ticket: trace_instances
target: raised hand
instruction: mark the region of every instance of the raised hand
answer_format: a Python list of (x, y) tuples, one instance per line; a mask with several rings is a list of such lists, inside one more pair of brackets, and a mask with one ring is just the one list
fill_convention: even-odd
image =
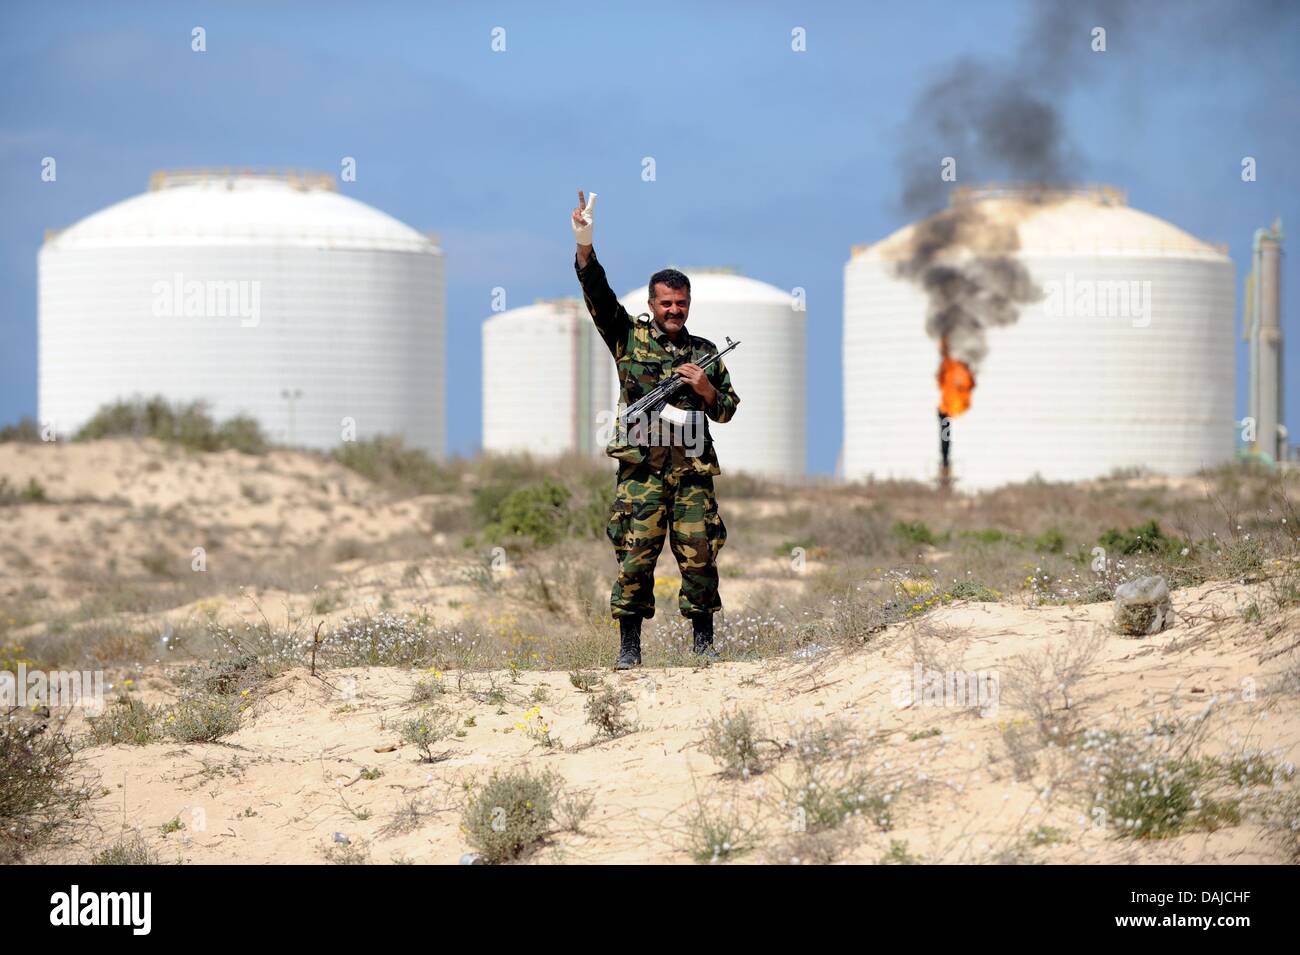
[(579, 202), (572, 213), (572, 225), (578, 246), (592, 247), (592, 241), (594, 210), (594, 206), (597, 195), (593, 191), (588, 199), (584, 195), (583, 190), (578, 190)]

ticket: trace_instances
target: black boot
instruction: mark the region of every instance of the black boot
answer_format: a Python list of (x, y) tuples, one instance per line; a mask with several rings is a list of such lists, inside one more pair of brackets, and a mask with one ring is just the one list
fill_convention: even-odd
[(626, 617), (618, 617), (620, 624), (620, 651), (615, 666), (615, 670), (625, 670), (642, 664), (641, 656), (640, 639), (642, 619), (638, 616)]
[(691, 617), (693, 625), (693, 653), (709, 659), (718, 659), (719, 655), (713, 645), (713, 614), (705, 614)]

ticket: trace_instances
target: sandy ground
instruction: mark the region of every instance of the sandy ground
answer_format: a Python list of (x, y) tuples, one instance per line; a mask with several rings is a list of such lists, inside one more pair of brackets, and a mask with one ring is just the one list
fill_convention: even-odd
[[(455, 712), (465, 734), (439, 747), (437, 762), (423, 762), (396, 727), (420, 711), (409, 697), (422, 672), (382, 668), (285, 673), (255, 691), (240, 729), (219, 743), (95, 746), (82, 751), (96, 794), (78, 845), (36, 853), (31, 861), (80, 861), (136, 830), (167, 860), (206, 863), (322, 862), (339, 838), (373, 862), (453, 863), (470, 847), (460, 823), (467, 790), (497, 769), (553, 769), (571, 792), (592, 797), (592, 811), (578, 831), (556, 832), (529, 860), (536, 862), (682, 862), (691, 859), (690, 823), (701, 807), (731, 806), (755, 827), (738, 861), (786, 861), (801, 851), (783, 794), (796, 762), (786, 743), (810, 722), (841, 721), (862, 745), (861, 767), (899, 786), (889, 832), (861, 820), (850, 823), (841, 858), (872, 863), (898, 845), (923, 862), (1288, 862), (1287, 847), (1249, 814), (1241, 825), (1156, 841), (1117, 840), (1091, 818), (1059, 749), (1042, 754), (1035, 772), (1018, 776), (1003, 734), (1032, 723), (1006, 691), (1017, 660), (1084, 644), (1107, 628), (1110, 604), (1036, 608), (1010, 603), (954, 603), (878, 634), (864, 647), (803, 650), (793, 656), (601, 675), (605, 686), (626, 690), (635, 733), (599, 741), (567, 672), (446, 672), (439, 704)], [(36, 477), (49, 500), (0, 509), (0, 605), (36, 607), (31, 624), (10, 630), (10, 639), (37, 636), (61, 612), (83, 626), (88, 581), (124, 586), (188, 575), (195, 546), (216, 566), (228, 561), (262, 571), (323, 553), (320, 589), (265, 581), (249, 590), (221, 589), (143, 613), (116, 612), (111, 620), (148, 629), (246, 617), (251, 594), (279, 621), (282, 607), (302, 611), (328, 595), (316, 618), (331, 624), (361, 608), (427, 609), (444, 623), (472, 614), (528, 616), (518, 594), (474, 585), (458, 531), (439, 531), (439, 513), (465, 507), (466, 494), (393, 498), (357, 474), (319, 457), (279, 450), (259, 459), (231, 453), (197, 456), (150, 441), (115, 439), (84, 444), (0, 445), (0, 472), (17, 488)], [(1071, 699), (1079, 726), (1131, 729), (1208, 712), (1207, 751), (1225, 754), (1263, 748), (1273, 762), (1295, 764), (1300, 736), (1300, 694), (1295, 693), (1297, 610), (1245, 624), (1241, 611), (1261, 596), (1258, 585), (1217, 583), (1175, 592), (1176, 623), (1162, 634), (1138, 641), (1109, 634)], [(726, 779), (701, 744), (710, 720), (741, 707), (755, 716), (771, 767), (745, 781)], [(905, 700), (898, 694), (918, 663), (999, 676), (1003, 691), (994, 709)], [(799, 595), (804, 585), (783, 560), (765, 556), (732, 575), (736, 551), (723, 551), (723, 589), (731, 609)], [(178, 690), (166, 667), (151, 664), (136, 672), (132, 691), (153, 704), (174, 702)], [(409, 535), (414, 527), (428, 536), (419, 548), (390, 559), (336, 554), (340, 541), (354, 540), (360, 550)], [(760, 520), (795, 506), (787, 499), (735, 500), (726, 506)], [(550, 728), (552, 746), (539, 742), (518, 726), (535, 706)], [(415, 802), (417, 824), (395, 828), (394, 814)], [(605, 599), (608, 577), (597, 575), (594, 597)], [(1174, 491), (1201, 493), (1190, 479)], [(506, 702), (485, 699), (494, 686)], [(659, 573), (676, 576), (667, 558)]]
[[(606, 684), (629, 690), (638, 731), (601, 743), (584, 715), (585, 698), (563, 673), (488, 674), (447, 674), (444, 704), (474, 722), (437, 763), (425, 763), (399, 740), (394, 723), (419, 709), (407, 701), (419, 673), (389, 669), (335, 670), (316, 679), (302, 669), (282, 675), (260, 693), (240, 730), (221, 744), (96, 747), (85, 753), (104, 793), (94, 802), (95, 840), (107, 842), (137, 827), (165, 859), (201, 863), (320, 862), (339, 832), (375, 862), (455, 863), (468, 848), (460, 825), (463, 784), (516, 765), (556, 770), (570, 789), (594, 796), (593, 810), (579, 832), (558, 833), (530, 859), (537, 862), (689, 862), (688, 820), (699, 803), (721, 795), (761, 820), (763, 832), (741, 862), (780, 857), (787, 827), (775, 798), (781, 767), (743, 782), (726, 782), (699, 744), (707, 721), (725, 709), (748, 708), (779, 742), (806, 720), (841, 718), (873, 746), (873, 758), (905, 773), (891, 832), (858, 822), (848, 861), (877, 861), (896, 839), (924, 861), (992, 861), (998, 852), (1021, 847), (1021, 862), (1286, 862), (1278, 842), (1253, 823), (1157, 841), (1121, 841), (1096, 828), (1071, 794), (1046, 792), (1044, 778), (1016, 781), (1001, 740), (1002, 729), (1026, 717), (1005, 701), (984, 716), (969, 706), (898, 705), (896, 689), (913, 667), (915, 625), (891, 627), (871, 648), (757, 662), (605, 674)], [(1213, 621), (1252, 598), (1247, 587), (1217, 584), (1177, 593), (1181, 620), (1163, 634), (1140, 640), (1111, 636), (1074, 698), (1089, 727), (1136, 726), (1153, 716), (1185, 719), (1211, 706), (1212, 746), (1227, 752), (1246, 744), (1272, 750), (1278, 760), (1295, 762), (1300, 736), (1296, 696), (1269, 692), (1282, 656), (1259, 660), (1295, 641), (1294, 632)], [(1109, 605), (1029, 610), (996, 604), (955, 604), (927, 616), (922, 637), (963, 647), (959, 660), (967, 670), (997, 671), (1019, 654), (1061, 646), (1106, 623)], [(515, 727), (536, 704), (561, 745), (547, 748)], [(386, 830), (397, 810), (414, 799), (425, 809), (419, 824), (407, 833)], [(1025, 836), (1042, 825), (1060, 832), (1058, 844), (1024, 850)], [(164, 679), (145, 679), (143, 698), (164, 703), (174, 691)], [(493, 683), (507, 691), (504, 707), (475, 699)], [(163, 836), (162, 826), (177, 817), (186, 827)], [(1260, 689), (1253, 700), (1241, 698), (1252, 679)], [(376, 780), (360, 777), (366, 768), (383, 772)], [(547, 700), (531, 702), (540, 687)]]

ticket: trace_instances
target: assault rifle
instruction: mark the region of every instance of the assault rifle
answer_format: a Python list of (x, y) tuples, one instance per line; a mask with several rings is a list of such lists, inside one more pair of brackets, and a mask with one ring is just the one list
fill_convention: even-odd
[[(641, 398), (626, 408), (619, 417), (619, 425), (626, 431), (630, 421), (641, 420), (642, 414), (652, 418), (657, 414), (665, 420), (680, 425), (686, 423), (688, 412), (667, 405), (667, 399), (685, 384), (686, 380), (674, 373)], [(706, 371), (726, 354), (733, 350), (740, 344), (726, 337), (727, 347), (717, 352), (698, 364), (699, 368)]]

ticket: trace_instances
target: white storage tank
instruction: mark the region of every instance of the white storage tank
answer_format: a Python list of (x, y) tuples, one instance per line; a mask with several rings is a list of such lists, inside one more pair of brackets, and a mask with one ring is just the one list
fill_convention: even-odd
[(108, 401), (158, 393), (173, 401), (206, 399), (218, 421), (243, 412), (255, 417), (273, 440), (322, 449), (337, 446), (349, 421), (359, 439), (395, 433), (411, 445), (441, 456), (445, 448), (444, 377), (444, 281), (442, 252), (435, 240), (358, 201), (338, 194), (329, 175), (202, 170), (154, 174), (148, 192), (113, 205), (48, 238), (39, 254), (39, 417), (68, 437)]
[(482, 378), (483, 450), (497, 452), (526, 452), (546, 456), (573, 453), (603, 456), (605, 444), (600, 440), (601, 411), (612, 415), (611, 386), (614, 364), (583, 303), (573, 298), (536, 301), (533, 305), (504, 311), (484, 321), (482, 329)]
[(971, 409), (951, 420), (951, 473), (962, 489), (988, 488), (1037, 476), (1050, 480), (1083, 480), (1130, 467), (1179, 476), (1231, 460), (1234, 453), (1234, 270), (1225, 248), (1208, 244), (1153, 216), (1129, 208), (1122, 193), (1108, 186), (1050, 191), (997, 188), (957, 191), (950, 210), (866, 247), (855, 247), (845, 268), (843, 476), (932, 480), (940, 470), (938, 395), (939, 342), (933, 333), (937, 309), (919, 284), (898, 273), (901, 266), (916, 261), (918, 228), (933, 237), (956, 214), (964, 217), (959, 240), (946, 245), (934, 264), (966, 268), (976, 256), (1004, 256), (1024, 267), (1036, 293), (1020, 307), (1018, 319), (984, 331), (985, 358), (976, 365)]
[[(691, 283), (691, 304), (686, 331), (711, 341), (720, 349), (725, 347), (727, 336), (742, 344), (723, 359), (741, 403), (734, 418), (725, 424), (709, 423), (722, 473), (742, 472), (781, 479), (797, 479), (806, 474), (806, 311), (790, 292), (738, 273), (734, 268), (680, 268)], [(631, 315), (650, 314), (648, 287), (644, 283), (620, 298)]]

